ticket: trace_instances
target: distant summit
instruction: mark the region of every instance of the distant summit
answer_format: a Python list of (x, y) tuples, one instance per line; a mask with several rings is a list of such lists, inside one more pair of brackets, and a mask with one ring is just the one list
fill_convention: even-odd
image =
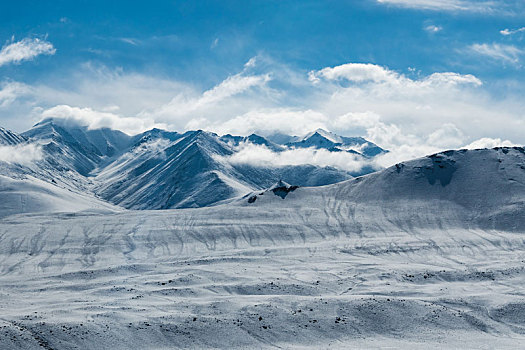
[(361, 137), (344, 137), (322, 129), (318, 129), (308, 134), (296, 141), (289, 142), (285, 145), (292, 147), (301, 148), (307, 148), (312, 147), (320, 149), (326, 149), (335, 152), (343, 151), (360, 155), (367, 157), (373, 157), (383, 153), (386, 153), (387, 151), (367, 140)]

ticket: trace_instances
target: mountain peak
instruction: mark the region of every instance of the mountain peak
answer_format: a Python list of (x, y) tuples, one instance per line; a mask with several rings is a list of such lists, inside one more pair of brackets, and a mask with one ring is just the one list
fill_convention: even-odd
[(338, 144), (343, 143), (343, 142), (342, 138), (338, 135), (334, 133), (325, 130), (321, 128), (318, 128), (318, 129), (305, 135), (300, 141), (305, 141), (313, 138), (316, 139), (325, 139), (329, 141), (334, 144)]

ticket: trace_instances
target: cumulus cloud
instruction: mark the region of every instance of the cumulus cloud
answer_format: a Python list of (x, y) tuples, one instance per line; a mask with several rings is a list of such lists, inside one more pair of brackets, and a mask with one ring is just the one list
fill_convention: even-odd
[(343, 79), (354, 82), (394, 82), (400, 80), (400, 75), (383, 67), (373, 64), (353, 63), (349, 63), (333, 67), (327, 67), (318, 71), (311, 71), (309, 74), (310, 81), (317, 83), (323, 78), (329, 80), (339, 80)]
[(373, 162), (357, 155), (346, 152), (331, 152), (325, 149), (303, 148), (292, 148), (279, 152), (275, 152), (263, 145), (258, 145), (247, 143), (240, 145), (238, 151), (230, 156), (216, 156), (221, 161), (225, 160), (231, 164), (248, 164), (256, 166), (273, 167), (281, 167), (293, 165), (300, 165), (309, 164), (323, 167), (330, 166), (345, 170), (351, 172), (356, 172), (360, 170), (365, 166), (377, 166)]
[(25, 60), (31, 60), (40, 55), (51, 55), (55, 54), (56, 50), (50, 42), (36, 38), (26, 38), (17, 42), (11, 42), (3, 46), (0, 52), (0, 66), (10, 63), (14, 63), (17, 64)]
[(357, 83), (387, 84), (404, 88), (411, 88), (426, 87), (434, 85), (450, 85), (465, 84), (482, 85), (481, 81), (473, 75), (463, 75), (451, 72), (436, 73), (418, 80), (413, 80), (388, 68), (373, 64), (349, 63), (334, 67), (328, 67), (318, 71), (311, 71), (309, 74), (309, 80), (317, 84), (321, 79), (325, 79), (329, 81), (337, 81), (346, 80), (350, 82)]
[(499, 138), (481, 138), (465, 146), (464, 146), (460, 148), (469, 149), (481, 149), (485, 148), (504, 147), (510, 147), (517, 146), (517, 145), (508, 140), (503, 140)]
[(330, 129), (330, 122), (326, 115), (314, 110), (305, 110), (286, 108), (263, 108), (250, 111), (226, 120), (214, 120), (210, 118), (202, 118), (190, 120), (187, 125), (187, 129), (205, 129), (212, 130), (220, 134), (225, 134), (227, 133), (245, 135), (253, 133), (270, 134), (276, 132), (287, 133), (293, 135), (302, 135), (319, 128)]
[(481, 44), (474, 44), (468, 47), (471, 52), (479, 55), (488, 57), (492, 59), (508, 63), (512, 63), (515, 64), (519, 63), (520, 59), (525, 53), (523, 50), (513, 45), (507, 45), (494, 43), (490, 44), (485, 43)]
[(67, 105), (59, 105), (43, 111), (42, 116), (44, 118), (55, 118), (60, 119), (66, 122), (70, 122), (88, 127), (88, 129), (92, 129), (109, 128), (123, 131), (131, 134), (135, 134), (155, 127), (162, 128), (166, 128), (167, 125), (155, 123), (152, 119), (144, 119), (136, 117), (125, 117), (107, 112), (102, 112), (87, 108), (72, 107)]
[(24, 165), (28, 165), (38, 160), (42, 159), (42, 150), (40, 145), (34, 144), (23, 144), (19, 145), (9, 146), (0, 145), (0, 162), (4, 162)]

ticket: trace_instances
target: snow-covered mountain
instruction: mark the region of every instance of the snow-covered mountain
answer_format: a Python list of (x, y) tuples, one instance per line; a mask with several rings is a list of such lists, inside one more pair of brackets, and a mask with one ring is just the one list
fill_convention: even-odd
[(299, 148), (308, 148), (310, 147), (327, 149), (331, 151), (344, 151), (368, 157), (373, 157), (386, 152), (387, 151), (361, 137), (343, 137), (321, 129), (317, 129), (317, 130), (308, 134), (301, 138), (295, 138), (291, 141), (287, 142), (286, 145)]
[(22, 134), (25, 138), (41, 144), (47, 156), (54, 157), (57, 167), (69, 169), (73, 170), (86, 177), (90, 172), (109, 158), (116, 156), (129, 147), (133, 138), (117, 130), (105, 129), (100, 129), (90, 130), (86, 127), (80, 126), (71, 122), (49, 118), (38, 123), (32, 128)]
[[(128, 349), (140, 343), (142, 348), (327, 348), (372, 348), (383, 347), (416, 348), (520, 348), (524, 341), (525, 240), (525, 149), (515, 148), (449, 151), (403, 163), (372, 174), (322, 187), (297, 187), (283, 181), (215, 206), (183, 210), (127, 211), (108, 214), (96, 213), (21, 215), (0, 219), (0, 246), (1, 324), (0, 348), (95, 348)], [(195, 131), (170, 147), (200, 148), (211, 135)]]
[(322, 168), (310, 165), (277, 167), (273, 168), (248, 165), (235, 165), (224, 161), (224, 157), (231, 156), (240, 142), (248, 142), (252, 140), (270, 145), (264, 138), (254, 135), (244, 138), (227, 135), (222, 138), (215, 134), (202, 131), (192, 131), (182, 134), (170, 134), (170, 138), (159, 134), (147, 133), (125, 153), (103, 168), (95, 172), (94, 182), (98, 184), (93, 190), (106, 200), (130, 209), (162, 209), (206, 206), (259, 189), (265, 188), (280, 178), (304, 186), (313, 186), (330, 184), (351, 178), (346, 172), (332, 168)]
[[(320, 134), (330, 138), (331, 145), (324, 148), (334, 152), (349, 151), (364, 159), (371, 158), (369, 149), (376, 148), (383, 152), (380, 148), (360, 138), (345, 138), (320, 130), (305, 137), (296, 143), (277, 143), (255, 134), (247, 136), (219, 135), (199, 130), (180, 133), (154, 129), (132, 136), (110, 129), (89, 129), (73, 122), (50, 118), (42, 121), (21, 135), (5, 132), (5, 139), (11, 142), (27, 142), (40, 145), (44, 158), (33, 166), (22, 171), (39, 179), (70, 190), (89, 193), (109, 202), (130, 209), (161, 209), (209, 206), (257, 190), (264, 189), (280, 179), (301, 186), (319, 186), (339, 182), (375, 170), (370, 167), (364, 167), (361, 173), (352, 173), (331, 167), (322, 167), (311, 165), (277, 166), (231, 163), (227, 160), (247, 144), (262, 146), (276, 153), (298, 147), (323, 148), (323, 142), (314, 143)], [(285, 140), (299, 139), (291, 136)]]

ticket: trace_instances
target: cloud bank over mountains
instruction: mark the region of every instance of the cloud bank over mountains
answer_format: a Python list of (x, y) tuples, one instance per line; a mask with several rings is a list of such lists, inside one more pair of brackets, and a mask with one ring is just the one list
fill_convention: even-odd
[(38, 160), (42, 159), (43, 154), (40, 145), (31, 143), (32, 144), (10, 145), (0, 145), (0, 162), (5, 162), (13, 164), (29, 165)]
[[(268, 135), (276, 133), (300, 135), (319, 128), (330, 130), (343, 135), (361, 135), (391, 152), (381, 157), (380, 166), (387, 166), (400, 161), (447, 149), (479, 144), (507, 145), (520, 140), (525, 131), (523, 121), (525, 106), (521, 99), (511, 96), (504, 99), (492, 97), (478, 76), (453, 72), (436, 72), (426, 75), (413, 69), (403, 73), (378, 64), (352, 62), (305, 72), (261, 54), (248, 60), (239, 72), (233, 73), (214, 86), (203, 88), (184, 81), (177, 81), (86, 63), (72, 75), (70, 86), (62, 87), (37, 83), (31, 85), (13, 81), (4, 81), (0, 86), (0, 110), (22, 128), (44, 118), (59, 118), (86, 126), (90, 129), (111, 128), (134, 134), (153, 128), (170, 129), (180, 131), (201, 129), (223, 134), (247, 135), (253, 133)], [(27, 38), (20, 41), (6, 44), (0, 52), (0, 64), (19, 63), (42, 54), (52, 55), (56, 50), (50, 42)], [(471, 47), (472, 52), (515, 63), (520, 53), (506, 46), (478, 44)], [(267, 157), (275, 164), (282, 163), (290, 164), (291, 159), (317, 159), (320, 166), (326, 157), (320, 153), (286, 154), (273, 155), (260, 148), (257, 159), (263, 163)], [(249, 155), (253, 156), (256, 150), (247, 148), (231, 161), (242, 161)], [(352, 160), (331, 155), (330, 165), (347, 162), (351, 168)], [(456, 1), (442, 2), (422, 1), (421, 4), (439, 3), (444, 6), (459, 6)]]

